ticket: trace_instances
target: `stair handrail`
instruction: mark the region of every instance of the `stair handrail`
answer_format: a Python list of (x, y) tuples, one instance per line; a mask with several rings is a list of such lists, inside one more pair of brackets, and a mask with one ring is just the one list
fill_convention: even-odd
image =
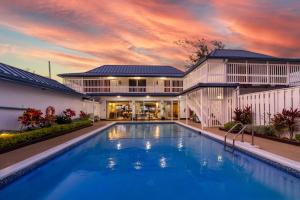
[(248, 124), (244, 125), (242, 129), (234, 136), (233, 141), (233, 149), (235, 146), (235, 142), (236, 138), (240, 135), (242, 135), (242, 139), (241, 142), (244, 142), (244, 130), (249, 126), (247, 125)]
[(224, 137), (224, 148), (226, 146), (227, 142), (226, 143), (227, 139), (227, 135), (232, 134), (231, 131), (235, 129), (234, 128), (238, 126), (239, 125), (245, 126), (240, 122), (237, 122), (233, 127), (228, 130)]

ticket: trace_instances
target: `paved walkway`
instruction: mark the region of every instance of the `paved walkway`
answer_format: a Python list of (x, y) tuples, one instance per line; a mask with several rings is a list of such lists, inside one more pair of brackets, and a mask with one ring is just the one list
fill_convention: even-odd
[(0, 154), (0, 169), (2, 169), (18, 162), (26, 159), (32, 156), (42, 152), (70, 140), (85, 134), (93, 130), (97, 129), (110, 123), (112, 123), (108, 121), (102, 121), (95, 123), (94, 126), (93, 126), (85, 128), (66, 134), (47, 140), (30, 145), (11, 151), (6, 153)]
[[(259, 148), (272, 153), (288, 158), (292, 160), (300, 162), (300, 146), (297, 146), (283, 143), (271, 140), (258, 137), (254, 137), (254, 142), (258, 147)], [(217, 135), (224, 137), (224, 136), (226, 132), (222, 131), (217, 128), (205, 128), (204, 130), (208, 131)], [(201, 124), (189, 121), (188, 120), (188, 124), (197, 128), (201, 128)], [(251, 136), (246, 134), (244, 136), (244, 141), (250, 143), (251, 143)], [(185, 120), (181, 120), (181, 122), (186, 123), (186, 121)], [(228, 138), (232, 139), (232, 136)], [(240, 141), (240, 136), (239, 139)]]

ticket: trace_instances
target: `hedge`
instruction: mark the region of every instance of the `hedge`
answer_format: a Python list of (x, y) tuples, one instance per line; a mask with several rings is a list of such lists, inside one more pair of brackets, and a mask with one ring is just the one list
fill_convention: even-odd
[(87, 127), (92, 125), (92, 121), (88, 120), (76, 120), (69, 124), (56, 124), (49, 127), (41, 128), (29, 131), (22, 132), (14, 134), (11, 134), (11, 136), (7, 137), (0, 138), (0, 153), (6, 152), (14, 149), (34, 143), (47, 139), (54, 137), (77, 130), (81, 128)]

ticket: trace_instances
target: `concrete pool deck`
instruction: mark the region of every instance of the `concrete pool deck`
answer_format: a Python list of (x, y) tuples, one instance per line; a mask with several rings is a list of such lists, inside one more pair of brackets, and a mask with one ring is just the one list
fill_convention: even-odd
[[(254, 137), (254, 143), (258, 148), (277, 155), (290, 159), (295, 161), (300, 162), (300, 146), (297, 146), (289, 144), (279, 142), (259, 137)], [(222, 131), (217, 128), (206, 128), (202, 130), (204, 130), (222, 137), (224, 138), (224, 137), (226, 133), (225, 131)], [(190, 121), (188, 121), (188, 125), (192, 126), (199, 129), (202, 129), (200, 124)], [(246, 134), (244, 136), (244, 141), (250, 143), (251, 143), (251, 136)], [(179, 121), (185, 124), (186, 124), (186, 120), (181, 120)], [(239, 142), (241, 138), (239, 136), (238, 140)], [(229, 137), (230, 140), (233, 137)]]
[[(101, 121), (94, 124), (94, 126), (85, 128), (71, 133), (60, 136), (47, 140), (37, 143), (20, 148), (6, 153), (0, 154), (0, 169), (3, 169), (7, 167), (29, 158), (42, 152), (50, 149), (73, 139), (81, 136), (92, 131), (101, 128), (113, 122), (111, 121)], [(280, 156), (299, 162), (300, 162), (300, 147), (288, 144), (278, 142), (262, 138), (255, 137), (255, 144), (261, 149)], [(216, 128), (206, 128), (204, 130), (219, 136), (224, 137), (225, 132), (221, 131)], [(196, 128), (201, 129), (201, 125), (199, 123), (195, 123), (188, 120), (188, 125)], [(251, 142), (251, 138), (248, 134), (244, 136), (245, 142)], [(183, 123), (187, 123), (184, 119), (179, 121)], [(166, 120), (162, 122), (167, 122)]]
[(23, 147), (18, 149), (1, 154), (0, 155), (0, 169), (3, 169), (9, 166), (24, 160), (40, 153), (54, 147), (64, 143), (73, 139), (81, 136), (92, 131), (105, 126), (111, 123), (111, 121), (99, 121), (101, 122), (96, 122), (93, 126), (85, 128), (66, 134), (56, 137), (43, 141)]

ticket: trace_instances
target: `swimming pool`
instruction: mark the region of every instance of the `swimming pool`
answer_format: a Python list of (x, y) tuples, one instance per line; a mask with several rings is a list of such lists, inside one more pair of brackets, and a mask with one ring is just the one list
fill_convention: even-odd
[(176, 124), (117, 124), (78, 146), (68, 151), (13, 182), (0, 190), (0, 198), (11, 199), (144, 199), (168, 199), (172, 200), (181, 199), (294, 199), (300, 199), (300, 179), (247, 155), (237, 151), (233, 153), (225, 150), (222, 144), (210, 139), (191, 130)]

